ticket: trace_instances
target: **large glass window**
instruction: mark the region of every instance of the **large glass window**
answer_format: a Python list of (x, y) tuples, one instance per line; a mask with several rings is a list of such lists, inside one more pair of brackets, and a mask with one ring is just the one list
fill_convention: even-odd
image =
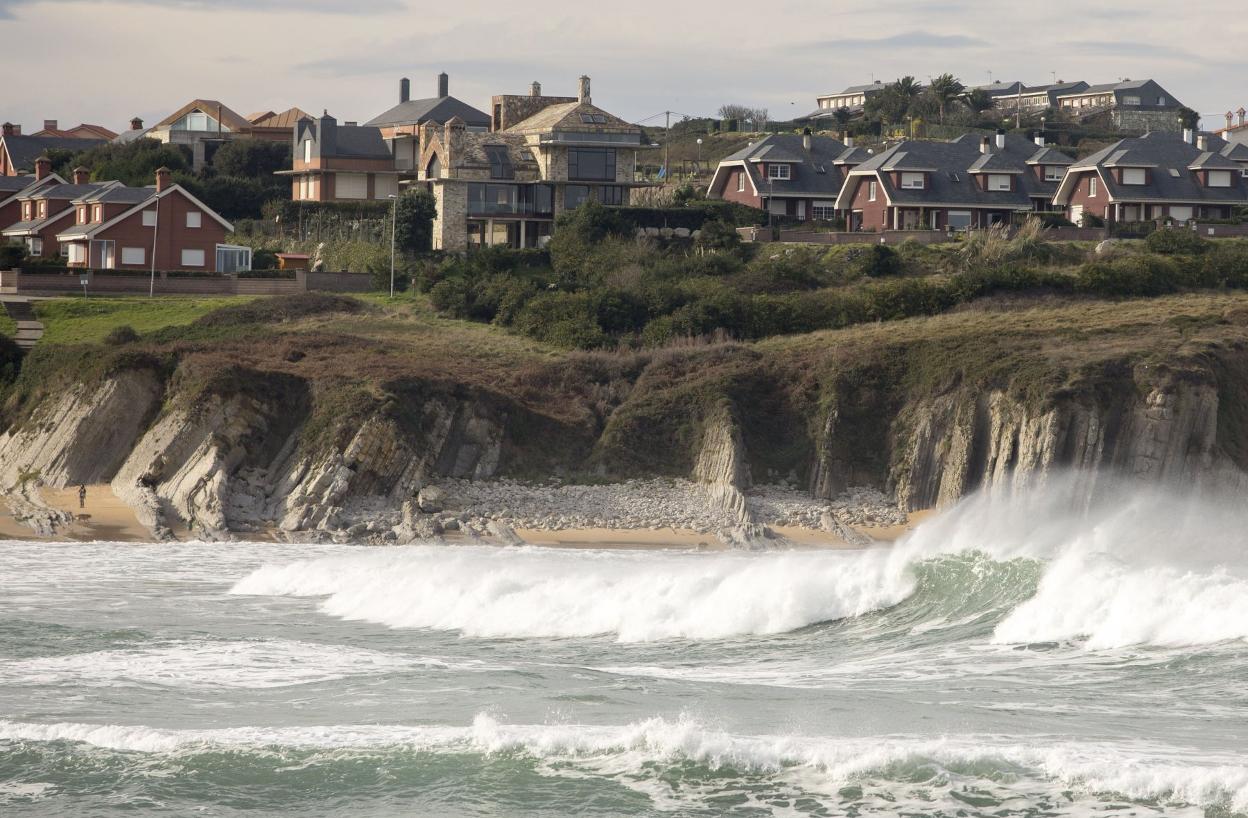
[(470, 183), (468, 187), (468, 213), (472, 215), (525, 215), (546, 216), (552, 214), (552, 193), (550, 185), (521, 185)]
[(515, 179), (514, 169), (507, 148), (500, 145), (488, 145), (484, 147), (490, 163), (490, 179)]
[(589, 199), (590, 193), (590, 187), (583, 185), (567, 185), (564, 190), (564, 205), (566, 209), (573, 209), (579, 206)]
[(598, 200), (601, 204), (611, 206), (622, 206), (625, 202), (625, 188), (621, 186), (600, 186), (599, 191)]
[(616, 151), (612, 149), (569, 148), (568, 153), (568, 171), (570, 179), (579, 180), (616, 180)]

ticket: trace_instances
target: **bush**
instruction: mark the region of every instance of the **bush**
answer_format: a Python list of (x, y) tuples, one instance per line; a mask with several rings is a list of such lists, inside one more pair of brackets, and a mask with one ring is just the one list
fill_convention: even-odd
[(139, 334), (130, 325), (121, 325), (114, 328), (105, 336), (104, 343), (108, 346), (119, 346), (135, 342), (139, 340)]
[(1232, 288), (1248, 288), (1248, 245), (1237, 243), (1233, 244), (1219, 244), (1200, 259), (1205, 280), (1210, 282), (1209, 286), (1224, 286)]
[(1077, 288), (1082, 291), (1105, 296), (1155, 296), (1175, 291), (1178, 287), (1179, 279), (1178, 267), (1172, 260), (1152, 256), (1125, 256), (1105, 262), (1095, 262), (1083, 265), (1077, 273)]
[(1152, 252), (1164, 255), (1195, 255), (1202, 254), (1209, 249), (1210, 243), (1191, 230), (1179, 228), (1167, 228), (1154, 231), (1145, 239), (1148, 249)]
[(902, 260), (896, 251), (884, 244), (873, 245), (859, 260), (861, 274), (871, 277), (895, 276), (902, 272)]
[(9, 270), (21, 267), (26, 260), (28, 255), (27, 247), (23, 244), (11, 242), (6, 242), (0, 245), (0, 270)]
[(738, 248), (741, 243), (741, 238), (734, 227), (722, 219), (713, 219), (704, 223), (697, 241), (698, 246), (705, 249), (730, 251)]
[(592, 349), (606, 345), (609, 339), (597, 322), (590, 293), (549, 292), (540, 294), (529, 300), (519, 312), (515, 322), (516, 327), (525, 334), (542, 341), (566, 348)]

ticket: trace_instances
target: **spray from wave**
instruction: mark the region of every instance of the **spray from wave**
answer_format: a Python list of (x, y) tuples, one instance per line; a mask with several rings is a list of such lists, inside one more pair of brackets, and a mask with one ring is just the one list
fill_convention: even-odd
[(676, 639), (707, 640), (777, 634), (837, 620), (887, 613), (890, 628), (902, 622), (915, 633), (952, 623), (992, 617), (994, 643), (1075, 642), (1092, 651), (1132, 646), (1193, 647), (1248, 637), (1248, 513), (1218, 499), (1158, 490), (1102, 488), (1091, 502), (1077, 483), (1053, 478), (1046, 488), (1010, 498), (980, 493), (923, 525), (895, 548), (850, 552), (839, 551), (694, 554), (420, 546), (266, 566), (235, 584), (233, 594), (323, 597), (320, 608), (329, 615), (396, 627), (457, 631), (469, 637), (583, 637), (608, 635), (624, 643)]

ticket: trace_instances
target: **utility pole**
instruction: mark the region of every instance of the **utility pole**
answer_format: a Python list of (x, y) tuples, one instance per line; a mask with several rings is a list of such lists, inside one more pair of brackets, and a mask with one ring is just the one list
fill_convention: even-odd
[(394, 194), (387, 195), (392, 201), (392, 217), (391, 246), (390, 275), (390, 298), (393, 299), (395, 295), (395, 255), (396, 247), (395, 243), (397, 219), (397, 205), (398, 197)]
[(671, 177), (670, 162), (670, 123), (671, 111), (665, 111), (666, 120), (665, 125), (664, 166), (664, 180), (670, 182)]

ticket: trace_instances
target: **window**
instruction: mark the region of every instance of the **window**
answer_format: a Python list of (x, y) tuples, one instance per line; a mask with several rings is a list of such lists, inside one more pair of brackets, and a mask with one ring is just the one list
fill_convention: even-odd
[(103, 209), (102, 205), (92, 205), (92, 222), (102, 222)]
[(1097, 197), (1098, 193), (1098, 179), (1092, 176), (1089, 180), (1088, 196), (1091, 198)]
[(791, 178), (791, 169), (788, 164), (778, 163), (768, 164), (768, 178), (772, 180), (787, 180)]
[(988, 179), (988, 190), (998, 192), (1007, 192), (1012, 190), (1012, 181), (1010, 176), (1005, 174), (989, 174)]
[(608, 124), (608, 118), (603, 114), (581, 113), (580, 118), (581, 122), (585, 124)]
[(811, 211), (812, 219), (817, 220), (830, 221), (836, 218), (835, 202), (817, 200), (813, 202)]
[(486, 145), (485, 149), (490, 165), (490, 179), (515, 179), (514, 168), (506, 146), (498, 145)]
[(1064, 169), (1059, 166), (1046, 166), (1044, 169), (1044, 180), (1047, 182), (1060, 182), (1064, 177)]
[(906, 189), (925, 189), (925, 174), (917, 172), (903, 172), (901, 175), (901, 188)]
[(202, 214), (197, 211), (191, 211), (186, 213), (186, 228), (198, 228), (202, 227)]
[(234, 245), (216, 245), (216, 272), (225, 273), (233, 273), (250, 271), (252, 262), (252, 248)]
[(621, 186), (601, 186), (598, 191), (598, 200), (600, 204), (611, 206), (622, 206), (625, 202), (625, 188)]
[(203, 267), (205, 263), (205, 252), (201, 249), (184, 249), (181, 253), (181, 266), (186, 267)]
[(336, 177), (336, 197), (340, 199), (365, 199), (367, 195), (367, 175), (360, 173), (338, 173)]
[(62, 258), (67, 259), (69, 258), (72, 246), (76, 246), (66, 243), (61, 243), (59, 246), (59, 254)]
[(142, 225), (145, 227), (155, 227), (157, 224), (157, 214), (155, 210), (144, 210), (142, 213)]
[(967, 229), (971, 226), (972, 214), (970, 211), (949, 211), (947, 217), (947, 225), (949, 229), (959, 230), (960, 229)]
[(30, 256), (38, 256), (42, 255), (43, 249), (43, 239), (40, 237), (30, 237), (27, 239)]
[(47, 218), (47, 201), (40, 201), (38, 206), (39, 218)]
[(68, 259), (70, 264), (80, 264), (85, 263), (85, 249), (82, 244), (72, 243), (68, 245)]
[[(745, 191), (746, 185), (746, 174), (744, 170), (738, 171), (737, 180), (737, 191), (740, 193)], [(1248, 175), (1248, 170), (1246, 170), (1244, 174)]]
[(874, 202), (877, 200), (877, 187), (878, 189), (877, 181), (873, 180), (869, 182), (868, 197), (869, 201)]
[(1124, 96), (1122, 101), (1124, 105), (1129, 106), (1141, 106), (1141, 98), (1138, 96)]
[(1230, 187), (1232, 179), (1230, 170), (1212, 170), (1208, 172), (1208, 181), (1207, 183), (1209, 187)]
[(579, 185), (570, 185), (565, 188), (565, 200), (564, 205), (566, 209), (574, 209), (584, 203), (589, 198), (590, 190), (589, 186)]
[(1124, 168), (1122, 171), (1122, 184), (1127, 185), (1143, 185), (1147, 184), (1147, 174), (1145, 169), (1139, 168)]
[(1163, 106), (1167, 105), (1167, 100), (1165, 96), (1158, 96), (1158, 106)]
[(123, 247), (121, 253), (121, 263), (124, 265), (145, 265), (145, 248), (141, 247)]
[[(28, 221), (32, 220), (32, 206), (30, 202), (25, 202), (22, 207), (23, 219), (24, 221)], [(86, 209), (84, 208), (80, 208), (80, 213)]]
[(614, 181), (616, 177), (616, 153), (614, 149), (569, 148), (568, 153), (568, 174), (570, 179), (579, 180), (595, 180)]
[(1169, 216), (1176, 221), (1188, 221), (1192, 219), (1194, 214), (1194, 207), (1186, 206), (1171, 206)]
[(312, 160), (312, 139), (308, 139), (303, 142), (303, 157), (305, 163), (310, 163)]

